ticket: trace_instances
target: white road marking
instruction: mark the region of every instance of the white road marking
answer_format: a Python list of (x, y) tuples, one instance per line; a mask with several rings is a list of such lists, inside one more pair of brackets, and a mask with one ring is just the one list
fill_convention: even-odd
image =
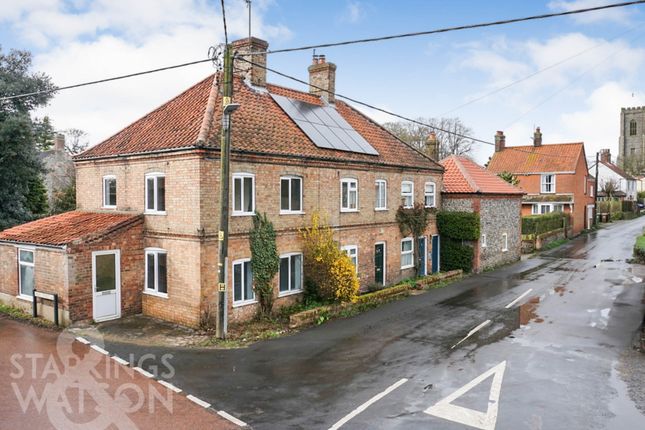
[(180, 393), (182, 390), (170, 383), (163, 380), (158, 380), (159, 383), (169, 389), (176, 393)]
[(409, 380), (406, 378), (402, 378), (382, 392), (376, 395), (355, 409), (332, 426), (329, 430), (336, 430), (338, 429), (353, 418), (358, 415), (365, 410), (374, 403), (381, 399), (400, 386), (407, 382)]
[[(469, 426), (483, 430), (494, 430), (496, 425), (497, 420), (502, 381), (507, 361), (503, 361), (459, 389), (450, 395), (424, 411), (427, 414)], [(482, 412), (461, 406), (450, 404), (455, 400), (491, 376), (494, 375), (489, 395), (487, 412)]]
[(154, 375), (150, 373), (139, 367), (134, 367), (134, 370), (145, 376), (149, 378), (153, 378)]
[(203, 407), (204, 408), (208, 408), (212, 405), (192, 395), (188, 395), (187, 398), (197, 404)]
[(244, 422), (222, 410), (217, 412), (218, 414), (219, 415), (228, 420), (241, 427), (246, 427), (247, 423)]
[(91, 343), (88, 340), (83, 337), (79, 337), (81, 336), (77, 337), (76, 336), (76, 340), (86, 345), (88, 345)]
[(125, 366), (129, 366), (129, 362), (117, 356), (112, 356), (111, 358), (115, 361)]
[(634, 277), (636, 276), (632, 277), (633, 282), (638, 283), (644, 282), (643, 281), (643, 279), (639, 277)]
[(491, 320), (487, 320), (482, 323), (476, 327), (469, 331), (469, 333), (462, 339), (456, 344), (451, 347), (451, 349), (453, 349), (457, 346), (463, 342), (475, 333), (487, 325), (491, 323)]
[(109, 355), (109, 352), (102, 348), (96, 345), (91, 345), (90, 347), (100, 353), (105, 355)]
[(531, 288), (507, 305), (504, 307), (507, 309), (511, 307), (518, 302), (532, 291), (532, 288)]

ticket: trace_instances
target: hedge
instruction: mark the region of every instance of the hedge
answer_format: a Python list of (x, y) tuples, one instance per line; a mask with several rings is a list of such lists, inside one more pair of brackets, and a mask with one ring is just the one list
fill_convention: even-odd
[(463, 244), (458, 240), (454, 240), (447, 237), (442, 237), (440, 248), (441, 248), (440, 257), (442, 270), (448, 271), (461, 269), (464, 272), (471, 272), (472, 268), (474, 253), (473, 247)]
[(636, 258), (637, 262), (641, 263), (645, 262), (645, 236), (641, 236), (637, 237), (636, 242), (634, 246), (634, 255)]
[(568, 215), (560, 212), (555, 212), (547, 214), (526, 216), (522, 218), (522, 234), (528, 235), (529, 234), (540, 234), (559, 229), (564, 227), (565, 220), (568, 221)]
[(617, 200), (604, 200), (602, 201), (598, 201), (598, 213), (622, 212), (622, 206), (621, 201)]
[(622, 212), (636, 212), (637, 210), (636, 202), (635, 201), (623, 200), (622, 203)]
[(459, 240), (478, 240), (480, 236), (480, 219), (479, 214), (468, 212), (458, 212), (442, 211), (437, 213), (437, 225), (442, 238), (449, 238)]

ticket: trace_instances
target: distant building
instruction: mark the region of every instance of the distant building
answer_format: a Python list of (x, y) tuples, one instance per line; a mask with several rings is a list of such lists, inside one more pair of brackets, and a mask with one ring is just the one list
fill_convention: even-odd
[(65, 139), (63, 134), (57, 134), (54, 139), (54, 144), (53, 149), (39, 153), (39, 158), (45, 170), (43, 181), (47, 191), (47, 196), (49, 207), (52, 208), (55, 192), (63, 190), (71, 185), (75, 174), (74, 164), (70, 156), (65, 149)]
[[(604, 149), (600, 151), (600, 159), (598, 165), (598, 197), (603, 198), (607, 197), (603, 191), (604, 185), (608, 182), (613, 181), (617, 188), (617, 192), (612, 196), (624, 200), (636, 200), (637, 190), (637, 180), (615, 164), (611, 162), (611, 155), (609, 149)], [(593, 173), (595, 167), (590, 169), (590, 173)]]
[(625, 160), (631, 158), (637, 157), (638, 160), (642, 161), (645, 154), (645, 106), (640, 107), (630, 107), (621, 109), (620, 120), (620, 128), (621, 132), (619, 140), (619, 154), (617, 162), (619, 165), (624, 167)]

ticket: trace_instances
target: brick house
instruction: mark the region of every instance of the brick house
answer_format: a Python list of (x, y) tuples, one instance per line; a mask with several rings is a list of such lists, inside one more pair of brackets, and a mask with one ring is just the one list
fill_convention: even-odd
[(492, 173), (510, 172), (518, 178), (520, 188), (526, 192), (522, 202), (522, 215), (542, 214), (557, 211), (571, 214), (572, 230), (574, 235), (593, 225), (594, 198), (593, 194), (594, 186), (593, 177), (589, 176), (584, 143), (542, 144), (542, 134), (538, 126), (534, 134), (534, 145), (506, 147), (504, 132), (498, 131), (495, 137), (495, 151), (487, 167)]
[[(353, 107), (313, 87), (307, 92), (269, 84), (264, 69), (236, 59), (234, 83), (234, 102), (241, 105), (232, 118), (231, 201), (227, 305), (228, 322), (240, 322), (254, 315), (258, 307), (253, 293), (248, 234), (255, 212), (266, 212), (276, 228), (281, 270), (275, 279), (276, 307), (297, 301), (303, 288), (302, 247), (298, 230), (309, 222), (312, 213), (319, 211), (333, 228), (337, 240), (356, 265), (362, 290), (372, 283), (389, 284), (413, 275), (413, 238), (402, 238), (394, 216), (399, 205), (421, 201), (432, 207), (441, 205), (442, 166), (405, 144)], [(219, 146), (222, 105), (219, 80), (211, 75), (75, 159), (77, 179), (77, 212), (98, 217), (106, 213), (143, 218), (141, 246), (129, 262), (123, 262), (125, 249), (114, 241), (112, 249), (121, 249), (121, 268), (129, 264), (137, 266), (137, 294), (131, 297), (136, 305), (125, 303), (123, 293), (117, 306), (137, 312), (138, 302), (144, 314), (189, 326), (216, 318), (219, 208)], [(2, 269), (2, 278), (15, 277), (2, 283), (3, 295), (15, 297), (20, 287), (16, 279), (19, 243), (28, 242), (37, 248), (50, 244), (31, 243), (18, 228), (0, 233), (0, 252), (6, 262)], [(317, 58), (309, 68), (310, 84), (334, 91), (336, 65)], [(238, 53), (267, 51), (268, 43), (253, 37), (232, 43)], [(438, 234), (433, 220), (422, 240), (426, 257), (432, 253), (429, 237)], [(42, 259), (35, 259), (35, 288), (49, 274), (38, 275)], [(53, 220), (50, 228), (68, 229), (64, 219)], [(266, 55), (254, 55), (254, 63), (266, 64)], [(90, 274), (92, 266), (87, 256), (83, 270)], [(86, 283), (84, 292), (92, 292), (92, 283)], [(81, 314), (68, 311), (72, 321)], [(67, 307), (77, 298), (70, 293)], [(433, 270), (426, 258), (427, 271)]]
[(519, 260), (521, 256), (521, 219), (522, 197), (525, 193), (518, 188), (508, 183), (466, 157), (452, 155), (444, 159), (439, 163), (445, 168), (442, 195), (442, 210), (472, 212), (480, 214), (481, 232), (480, 239), (473, 244), (474, 250), (473, 271), (477, 272)]

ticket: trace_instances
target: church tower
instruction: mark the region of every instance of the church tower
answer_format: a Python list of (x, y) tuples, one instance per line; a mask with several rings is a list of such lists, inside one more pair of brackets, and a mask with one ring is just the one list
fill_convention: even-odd
[(621, 109), (620, 120), (620, 126), (621, 134), (619, 140), (619, 151), (618, 164), (626, 168), (625, 162), (634, 163), (637, 159), (641, 165), (645, 154), (645, 106), (641, 107), (630, 107)]

